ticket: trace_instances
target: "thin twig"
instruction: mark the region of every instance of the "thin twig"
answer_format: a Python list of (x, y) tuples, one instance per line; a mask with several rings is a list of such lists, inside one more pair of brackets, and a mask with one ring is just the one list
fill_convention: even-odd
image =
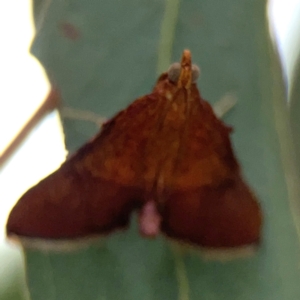
[(58, 107), (60, 101), (60, 97), (58, 91), (54, 89), (52, 89), (45, 100), (34, 114), (20, 131), (17, 135), (15, 139), (10, 143), (6, 149), (5, 149), (0, 157), (0, 168), (4, 166), (7, 161), (14, 153), (17, 150), (24, 140), (41, 120), (48, 114), (54, 110)]

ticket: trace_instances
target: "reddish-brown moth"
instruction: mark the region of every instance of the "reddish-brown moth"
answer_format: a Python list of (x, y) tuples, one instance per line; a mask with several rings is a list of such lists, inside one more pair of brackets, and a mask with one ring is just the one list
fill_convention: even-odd
[(259, 241), (262, 222), (262, 213), (256, 198), (243, 179), (239, 165), (234, 155), (229, 137), (231, 129), (216, 117), (210, 105), (202, 99), (195, 82), (198, 71), (196, 66), (192, 65), (190, 52), (185, 50), (180, 64), (173, 64), (169, 71), (160, 76), (151, 94), (139, 98), (105, 124), (99, 134), (65, 162), (59, 169), (26, 192), (11, 211), (7, 224), (7, 237), (20, 239), (25, 245), (40, 247), (38, 241), (63, 242), (76, 241), (106, 234), (118, 228), (125, 228), (128, 224), (133, 209), (140, 209), (139, 219), (140, 230), (143, 235), (150, 237), (156, 236), (160, 231), (169, 237), (192, 245), (215, 249), (234, 248), (255, 244)]

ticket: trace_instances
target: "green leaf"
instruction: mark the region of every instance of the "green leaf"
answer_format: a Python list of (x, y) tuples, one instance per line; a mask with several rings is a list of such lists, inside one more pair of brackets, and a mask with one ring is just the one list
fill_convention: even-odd
[[(129, 231), (112, 234), (99, 245), (71, 253), (49, 253), (25, 250), (28, 286), (33, 300), (86, 299), (142, 300), (161, 299), (196, 300), (200, 299), (261, 300), (294, 300), (300, 298), (299, 239), (297, 232), (299, 217), (292, 213), (297, 178), (289, 170), (294, 161), (288, 160), (291, 143), (286, 140), (286, 134), (290, 131), (280, 67), (269, 37), (265, 6), (265, 1), (230, 0), (218, 1), (204, 0), (160, 1), (133, 0), (121, 1), (113, 0), (93, 1), (67, 0), (63, 1), (53, 0), (47, 6), (39, 1), (35, 11), (37, 34), (32, 50), (43, 64), (52, 83), (61, 93), (65, 107), (93, 112), (101, 116), (110, 117), (140, 96), (150, 92), (159, 72), (167, 68), (170, 62), (178, 61), (184, 48), (189, 48), (193, 55), (193, 61), (201, 66), (202, 76), (199, 84), (203, 97), (214, 103), (227, 93), (236, 93), (239, 102), (226, 118), (226, 122), (234, 126), (233, 142), (246, 177), (261, 201), (264, 213), (264, 229), (259, 251), (254, 257), (225, 263), (204, 261), (193, 253), (178, 252), (162, 237), (155, 240), (146, 240), (139, 236), (134, 217)], [(64, 118), (64, 126), (67, 148), (72, 152), (99, 130), (93, 122)]]

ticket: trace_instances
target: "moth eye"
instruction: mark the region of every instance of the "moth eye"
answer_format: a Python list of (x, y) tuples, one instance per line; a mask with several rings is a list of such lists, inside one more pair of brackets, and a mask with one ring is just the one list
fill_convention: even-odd
[(170, 67), (168, 71), (168, 78), (171, 82), (176, 83), (178, 80), (180, 75), (181, 69), (181, 64), (177, 62), (178, 63), (173, 63)]
[(192, 81), (193, 83), (196, 82), (200, 75), (200, 69), (197, 65), (193, 64), (192, 67)]
[[(180, 76), (181, 68), (181, 64), (177, 62), (178, 63), (173, 63), (170, 67), (168, 71), (168, 77), (171, 82), (176, 83), (178, 80)], [(200, 68), (196, 65), (192, 65), (192, 81), (193, 83), (196, 82), (199, 77), (200, 73)]]

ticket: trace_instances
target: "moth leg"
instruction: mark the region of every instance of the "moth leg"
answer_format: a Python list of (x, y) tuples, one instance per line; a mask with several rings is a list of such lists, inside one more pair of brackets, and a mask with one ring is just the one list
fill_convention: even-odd
[(101, 127), (107, 120), (107, 119), (96, 114), (90, 111), (75, 109), (71, 107), (62, 107), (61, 109), (60, 107), (60, 112), (61, 116), (65, 118), (78, 120), (85, 121), (89, 122), (94, 123), (99, 127)]
[(237, 101), (237, 97), (235, 93), (226, 93), (222, 98), (213, 105), (213, 110), (217, 117), (221, 119), (222, 118), (236, 105)]

